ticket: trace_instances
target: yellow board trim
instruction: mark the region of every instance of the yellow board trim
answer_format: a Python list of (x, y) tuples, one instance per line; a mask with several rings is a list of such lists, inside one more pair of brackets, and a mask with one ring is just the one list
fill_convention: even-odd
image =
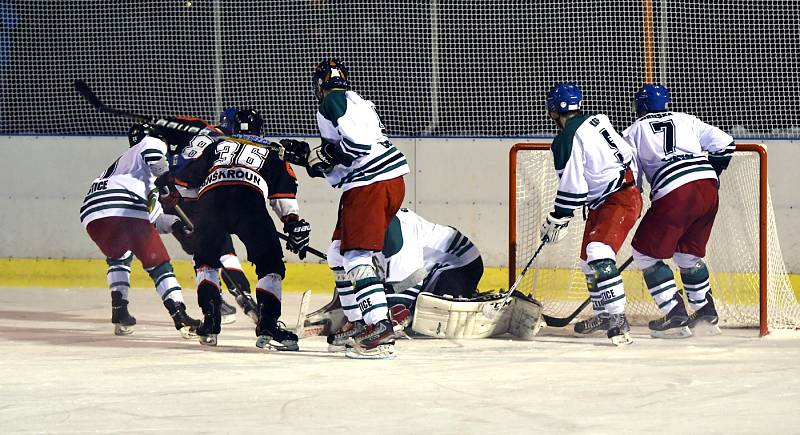
[[(51, 259), (5, 258), (0, 260), (0, 287), (43, 288), (107, 288), (106, 275), (107, 266), (104, 259)], [(334, 286), (333, 274), (326, 264), (287, 263), (286, 278), (283, 283), (283, 291), (300, 292), (310, 289), (315, 293), (323, 293), (332, 294)], [(487, 268), (479, 287), (484, 291), (506, 287), (507, 271), (502, 268)], [(176, 276), (183, 288), (195, 288), (194, 274), (191, 262), (187, 260), (171, 260)], [(131, 285), (135, 288), (148, 288), (153, 286), (152, 281), (136, 259), (132, 265)], [(248, 263), (242, 265), (253, 289), (257, 281), (254, 267)]]

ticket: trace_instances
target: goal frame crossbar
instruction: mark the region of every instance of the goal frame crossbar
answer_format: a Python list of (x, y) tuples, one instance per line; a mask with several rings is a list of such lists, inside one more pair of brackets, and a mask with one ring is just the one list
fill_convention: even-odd
[[(736, 144), (736, 152), (752, 152), (757, 153), (759, 160), (759, 198), (758, 202), (759, 255), (759, 333), (762, 337), (769, 334), (767, 301), (768, 291), (767, 247), (768, 215), (767, 152), (763, 144), (750, 143)], [(542, 142), (525, 142), (513, 145), (509, 151), (509, 173), (508, 198), (509, 202), (508, 229), (508, 281), (510, 285), (516, 281), (517, 269), (517, 198), (516, 191), (517, 177), (516, 170), (519, 151), (550, 151), (550, 143)]]

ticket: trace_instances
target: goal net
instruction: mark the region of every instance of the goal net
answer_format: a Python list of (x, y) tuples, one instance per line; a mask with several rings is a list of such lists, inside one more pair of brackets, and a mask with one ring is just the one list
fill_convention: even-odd
[(629, 103), (633, 94), (644, 82), (661, 81), (673, 90), (673, 108), (694, 115), (739, 137), (787, 138), (800, 136), (800, 118), (797, 43), (800, 32), (800, 1), (751, 0), (596, 0), (574, 1), (541, 0), (347, 0), (269, 0), (0, 0), (0, 134), (124, 134), (129, 120), (93, 112), (70, 86), (75, 79), (85, 79), (109, 105), (149, 115), (189, 115), (215, 120), (223, 106), (251, 107), (264, 113), (270, 135), (316, 135), (315, 101), (310, 88), (310, 72), (325, 56), (339, 56), (349, 65), (356, 90), (375, 103), (390, 136), (528, 137), (556, 134), (555, 127), (543, 111), (544, 94), (555, 82), (574, 81), (583, 87), (586, 111), (607, 114), (618, 127), (635, 121)]
[[(739, 144), (728, 170), (721, 175), (720, 204), (705, 259), (711, 275), (710, 281), (722, 327), (759, 327), (762, 334), (778, 329), (797, 329), (800, 325), (800, 304), (789, 280), (780, 247), (766, 177), (766, 150), (760, 145), (745, 145)], [(552, 208), (557, 185), (549, 144), (516, 144), (510, 152), (509, 262), (511, 283), (540, 244), (539, 227)], [(584, 276), (578, 265), (584, 223), (581, 216), (576, 216), (569, 224), (567, 237), (558, 244), (546, 245), (520, 283), (518, 289), (531, 293), (544, 303), (546, 314), (557, 317), (567, 317), (588, 297)], [(648, 291), (640, 272), (631, 265), (623, 274), (628, 303), (625, 311), (633, 323), (641, 324), (661, 316)], [(617, 257), (620, 266), (631, 255), (630, 241), (635, 231), (635, 226)], [(649, 205), (649, 190), (645, 182), (644, 211)], [(681, 288), (680, 273), (675, 273), (676, 281)], [(584, 318), (592, 313), (588, 307), (583, 314)], [(669, 259), (668, 264), (678, 270)]]

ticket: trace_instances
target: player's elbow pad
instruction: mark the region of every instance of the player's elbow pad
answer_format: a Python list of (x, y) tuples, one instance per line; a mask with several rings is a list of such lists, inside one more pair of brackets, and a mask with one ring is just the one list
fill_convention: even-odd
[(718, 176), (727, 168), (729, 164), (732, 157), (731, 155), (721, 155), (709, 154), (708, 158), (709, 162)]

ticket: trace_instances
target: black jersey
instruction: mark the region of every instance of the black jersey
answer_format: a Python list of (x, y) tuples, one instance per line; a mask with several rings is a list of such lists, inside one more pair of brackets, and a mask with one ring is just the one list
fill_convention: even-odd
[[(191, 187), (198, 187), (200, 196), (211, 190), (226, 186), (246, 186), (260, 191), (265, 199), (295, 199), (297, 191), (297, 180), (289, 164), (279, 158), (276, 153), (264, 148), (203, 135), (196, 135), (180, 155), (192, 158), (180, 171), (180, 180)], [(270, 144), (268, 140), (258, 136), (241, 135), (236, 136), (256, 143)]]

